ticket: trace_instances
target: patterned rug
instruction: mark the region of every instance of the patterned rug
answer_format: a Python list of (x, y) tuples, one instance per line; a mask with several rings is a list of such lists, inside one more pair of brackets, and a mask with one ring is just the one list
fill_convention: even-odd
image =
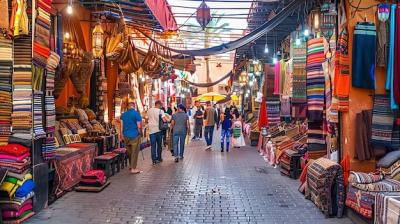
[(391, 146), (393, 126), (394, 122), (394, 116), (392, 111), (390, 107), (390, 100), (388, 95), (374, 95), (374, 103), (372, 119), (372, 137), (371, 137), (373, 145), (378, 145)]

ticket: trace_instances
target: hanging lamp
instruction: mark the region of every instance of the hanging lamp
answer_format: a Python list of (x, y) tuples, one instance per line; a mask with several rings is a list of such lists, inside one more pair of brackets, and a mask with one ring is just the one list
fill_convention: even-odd
[(212, 19), (211, 16), (210, 8), (208, 6), (205, 2), (205, 0), (203, 0), (199, 7), (197, 8), (196, 13), (196, 19), (197, 21), (201, 26), (204, 31), (206, 27), (211, 20)]
[(104, 32), (100, 23), (98, 23), (94, 28), (92, 32), (92, 51), (95, 58), (101, 58), (101, 57), (103, 54), (104, 34)]

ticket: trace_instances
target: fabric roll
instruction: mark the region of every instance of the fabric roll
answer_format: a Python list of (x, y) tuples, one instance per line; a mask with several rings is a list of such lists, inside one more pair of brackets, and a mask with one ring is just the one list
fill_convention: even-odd
[(358, 60), (352, 60), (352, 86), (355, 87), (369, 89), (375, 89), (375, 79), (376, 57), (376, 28), (374, 23), (366, 22), (359, 22), (355, 27), (354, 31), (353, 42), (353, 51), (352, 58)]
[(390, 99), (391, 109), (395, 110), (399, 108), (397, 103), (395, 101), (394, 94), (395, 96), (394, 89), (394, 74), (395, 52), (395, 48), (396, 26), (396, 12), (397, 6), (398, 5), (394, 4), (391, 6), (390, 17), (389, 39), (388, 59), (387, 63), (386, 76), (386, 86), (385, 84), (386, 90), (390, 91)]
[(358, 127), (356, 133), (356, 139), (355, 137), (357, 147), (355, 149), (355, 158), (362, 161), (365, 160), (369, 160), (373, 158), (374, 156), (373, 148), (371, 144), (371, 128), (372, 112), (369, 110), (364, 110), (360, 113), (356, 113), (356, 119), (355, 123)]
[(280, 69), (281, 63), (279, 62), (278, 61), (275, 65), (274, 69), (275, 73), (274, 84), (274, 89), (273, 93), (276, 95), (279, 95), (280, 93), (280, 75), (281, 67)]

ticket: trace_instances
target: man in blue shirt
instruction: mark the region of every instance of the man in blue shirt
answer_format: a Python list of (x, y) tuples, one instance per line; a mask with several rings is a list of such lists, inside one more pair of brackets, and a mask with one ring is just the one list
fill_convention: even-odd
[(124, 141), (127, 151), (129, 159), (130, 165), (130, 172), (133, 174), (137, 174), (143, 172), (137, 168), (137, 164), (138, 156), (140, 149), (140, 141), (142, 133), (142, 118), (139, 112), (135, 111), (135, 102), (131, 100), (128, 104), (128, 110), (121, 115), (121, 131), (122, 129), (121, 137)]

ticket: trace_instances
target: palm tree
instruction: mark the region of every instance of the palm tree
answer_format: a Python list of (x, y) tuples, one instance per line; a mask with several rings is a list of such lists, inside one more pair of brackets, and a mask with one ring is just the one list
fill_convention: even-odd
[[(191, 41), (196, 40), (200, 41), (204, 41), (204, 48), (206, 48), (210, 47), (210, 42), (213, 41), (223, 41), (223, 38), (219, 35), (226, 32), (230, 30), (226, 27), (228, 27), (230, 23), (223, 23), (221, 24), (223, 18), (223, 14), (217, 15), (217, 12), (213, 12), (211, 16), (211, 20), (207, 25), (203, 31), (202, 29), (194, 30), (188, 37)], [(210, 72), (209, 57), (205, 56), (206, 71), (207, 83), (211, 83), (212, 81), (210, 76)], [(208, 87), (206, 92), (210, 92), (212, 91), (212, 87)], [(198, 35), (202, 33), (204, 35), (203, 37)], [(191, 24), (190, 26), (196, 26), (195, 24)]]

